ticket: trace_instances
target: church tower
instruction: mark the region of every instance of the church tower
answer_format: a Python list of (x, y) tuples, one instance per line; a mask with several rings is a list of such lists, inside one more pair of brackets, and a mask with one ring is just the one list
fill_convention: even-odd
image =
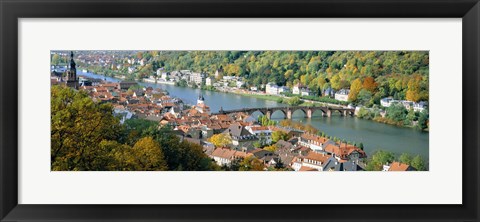
[(202, 104), (204, 104), (204, 98), (202, 94), (201, 93), (198, 97), (197, 101), (197, 105)]
[(78, 80), (76, 76), (76, 65), (73, 59), (73, 51), (71, 51), (71, 55), (70, 64), (69, 70), (67, 70), (66, 75), (66, 86), (73, 88), (78, 89)]

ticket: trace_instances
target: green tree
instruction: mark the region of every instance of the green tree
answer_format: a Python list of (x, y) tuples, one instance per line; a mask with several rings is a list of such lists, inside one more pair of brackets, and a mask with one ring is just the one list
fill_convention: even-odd
[(412, 160), (412, 156), (411, 155), (407, 153), (404, 153), (399, 157), (399, 161), (402, 163), (409, 165), (411, 165)]
[(364, 144), (363, 143), (359, 143), (358, 147), (362, 150), (364, 150)]
[(357, 97), (357, 101), (361, 104), (363, 104), (367, 106), (369, 106), (371, 105), (372, 93), (369, 91), (365, 89), (362, 89), (359, 93)]
[(428, 127), (429, 119), (429, 115), (427, 110), (424, 110), (419, 114), (417, 128), (421, 130), (423, 130), (428, 129), (429, 125)]
[[(102, 167), (100, 170), (119, 171), (131, 171), (139, 169), (138, 162), (133, 154), (133, 151), (131, 146), (125, 144), (121, 144), (116, 141), (111, 141), (103, 140), (99, 145), (99, 149), (105, 150), (109, 154), (96, 159), (98, 159), (103, 161)], [(99, 161), (95, 160), (93, 161)], [(105, 169), (103, 167), (107, 168)]]
[(426, 169), (426, 164), (424, 159), (419, 155), (418, 155), (414, 157), (411, 162), (411, 166), (415, 168), (416, 170), (421, 171), (425, 171)]
[(401, 104), (393, 104), (389, 107), (387, 107), (386, 112), (386, 117), (393, 120), (398, 122), (401, 121), (405, 120), (407, 113), (407, 111), (405, 107)]
[(218, 170), (219, 168), (203, 151), (203, 149), (201, 145), (188, 142), (184, 140), (180, 140), (169, 128), (161, 128), (152, 130), (148, 133), (159, 143), (162, 149), (169, 170), (178, 171), (195, 171)]
[(277, 148), (276, 145), (269, 145), (271, 146), (264, 147), (264, 151), (265, 150), (272, 152), (275, 152)]
[(52, 170), (60, 170), (64, 171), (77, 170), (99, 170), (98, 166), (94, 160), (105, 155), (105, 150), (98, 149), (98, 144), (104, 140), (116, 140), (121, 128), (118, 118), (114, 117), (111, 105), (95, 103), (85, 92), (78, 92), (70, 88), (58, 86), (51, 86), (51, 164)]
[(293, 106), (297, 106), (302, 103), (301, 99), (297, 96), (295, 96), (287, 100), (288, 105)]
[(388, 163), (392, 163), (395, 158), (393, 153), (383, 150), (377, 150), (367, 161), (367, 163), (366, 170), (371, 171), (380, 171), (383, 169), (383, 165)]
[(131, 86), (130, 85), (129, 90), (135, 91), (140, 89), (144, 89), (142, 88), (144, 87), (138, 84), (136, 84)]
[(408, 112), (405, 118), (404, 125), (408, 126), (411, 125), (412, 125), (413, 121), (415, 121), (417, 119), (415, 111), (414, 112), (413, 108), (410, 108), (408, 111)]
[(277, 130), (272, 133), (272, 141), (275, 143), (279, 141), (280, 140), (288, 140), (288, 136), (285, 132)]
[(267, 116), (262, 115), (258, 117), (258, 122), (263, 126), (272, 126), (276, 124), (275, 121), (272, 120), (267, 117)]
[(140, 171), (165, 170), (168, 169), (167, 166), (165, 159), (164, 161), (164, 156), (159, 144), (151, 137), (144, 137), (136, 142), (132, 149), (132, 153), (134, 157), (136, 162), (135, 166), (135, 170)]
[(52, 57), (51, 62), (53, 65), (57, 65), (61, 63), (61, 58), (58, 54), (54, 54)]

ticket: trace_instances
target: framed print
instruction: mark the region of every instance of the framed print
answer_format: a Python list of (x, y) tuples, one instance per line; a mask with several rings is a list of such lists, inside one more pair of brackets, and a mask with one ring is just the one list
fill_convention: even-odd
[(1, 152), (0, 221), (95, 220), (161, 221), (188, 220), (362, 221), (367, 220), (396, 221), (425, 221), (429, 220), (478, 221), (478, 113), (479, 1), (320, 1), (295, 1), (283, 0), (248, 2), (224, 1), (117, 1), (39, 1), (2, 1), (1, 70)]

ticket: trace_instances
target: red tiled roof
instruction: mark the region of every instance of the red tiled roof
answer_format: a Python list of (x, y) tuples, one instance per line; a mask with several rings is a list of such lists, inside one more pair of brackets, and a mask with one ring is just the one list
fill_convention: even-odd
[(406, 164), (398, 162), (392, 162), (392, 164), (390, 166), (389, 171), (407, 171), (410, 166)]

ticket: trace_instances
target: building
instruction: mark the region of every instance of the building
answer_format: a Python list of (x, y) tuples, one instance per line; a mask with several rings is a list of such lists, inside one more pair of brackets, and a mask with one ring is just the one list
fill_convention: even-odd
[(168, 81), (170, 78), (170, 73), (166, 72), (162, 73), (160, 73), (162, 74), (157, 76), (162, 76), (160, 78), (166, 81)]
[(236, 81), (236, 88), (241, 88), (245, 83), (246, 82), (240, 81)]
[(348, 89), (342, 89), (338, 91), (335, 94), (335, 99), (341, 101), (348, 101), (348, 98), (350, 90)]
[(265, 88), (265, 93), (268, 94), (274, 95), (278, 95), (279, 86), (274, 83), (271, 82), (267, 84)]
[(392, 98), (382, 98), (380, 101), (381, 106), (385, 107), (389, 107), (395, 102), (397, 101)]
[(296, 84), (293, 88), (292, 90), (292, 94), (300, 95), (300, 91), (301, 85), (300, 84)]
[(212, 86), (214, 82), (214, 79), (211, 77), (207, 77), (205, 80), (205, 85), (208, 86)]
[(241, 149), (245, 149), (242, 151), (247, 151), (253, 149), (253, 143), (260, 140), (257, 137), (251, 133), (243, 126), (238, 123), (234, 123), (233, 125), (232, 123), (224, 133), (228, 133), (232, 139), (232, 144), (238, 148)]
[(427, 107), (427, 102), (423, 101), (419, 101), (421, 102), (415, 103), (414, 102), (413, 107), (414, 111), (419, 112), (420, 112), (424, 111)]
[(253, 154), (245, 153), (247, 152), (233, 150), (226, 148), (218, 148), (214, 150), (210, 156), (212, 158), (213, 158), (217, 165), (224, 166), (229, 166), (233, 160), (245, 158), (249, 156), (253, 156)]
[(202, 73), (192, 73), (190, 76), (190, 82), (193, 82), (198, 85), (202, 85), (205, 79), (205, 75)]
[(416, 102), (404, 100), (394, 100), (393, 98), (387, 97), (388, 98), (383, 98), (380, 100), (380, 104), (384, 107), (389, 107), (393, 104), (401, 104), (408, 110), (412, 108), (415, 112), (421, 112), (427, 108), (427, 102), (424, 101)]
[(310, 90), (308, 88), (303, 86), (299, 83), (297, 84), (293, 87), (292, 93), (297, 95), (306, 96), (310, 96)]
[(128, 90), (131, 86), (136, 85), (137, 85), (137, 82), (133, 81), (122, 81), (119, 83), (120, 89), (124, 90)]
[(383, 165), (383, 170), (381, 171), (414, 171), (417, 170), (409, 165), (403, 163), (397, 162), (393, 162), (389, 165), (390, 164)]
[(262, 143), (262, 145), (271, 144), (272, 142), (272, 131), (266, 126), (261, 126), (258, 125), (254, 126), (247, 126), (245, 127), (249, 132), (257, 137)]
[(74, 61), (73, 57), (74, 55), (72, 50), (71, 52), (70, 66), (69, 68), (66, 72), (66, 81), (65, 83), (67, 87), (70, 87), (78, 90), (79, 84), (76, 74), (76, 64)]
[(333, 97), (335, 93), (335, 92), (332, 88), (328, 88), (324, 90), (323, 95), (327, 97)]
[(214, 75), (215, 78), (218, 79), (223, 76), (223, 69), (221, 65), (220, 68), (216, 70), (215, 74)]
[(309, 152), (308, 155), (303, 158), (297, 158), (297, 159), (293, 164), (292, 168), (296, 171), (323, 171), (324, 167), (323, 165), (328, 162), (331, 157), (330, 155), (322, 154), (321, 153)]
[(327, 144), (334, 144), (334, 142), (324, 137), (319, 136), (311, 134), (304, 133), (299, 137), (298, 144), (304, 146), (305, 146), (317, 152), (323, 151)]
[(287, 93), (291, 92), (290, 91), (288, 87), (284, 86), (280, 86), (278, 89), (278, 94)]
[(310, 88), (303, 88), (302, 90), (301, 88), (300, 95), (303, 96), (311, 96), (312, 94), (312, 92), (308, 89)]
[(203, 114), (207, 114), (210, 115), (210, 107), (205, 104), (204, 101), (205, 100), (202, 94), (200, 94), (197, 100), (197, 103), (193, 108), (199, 112)]

